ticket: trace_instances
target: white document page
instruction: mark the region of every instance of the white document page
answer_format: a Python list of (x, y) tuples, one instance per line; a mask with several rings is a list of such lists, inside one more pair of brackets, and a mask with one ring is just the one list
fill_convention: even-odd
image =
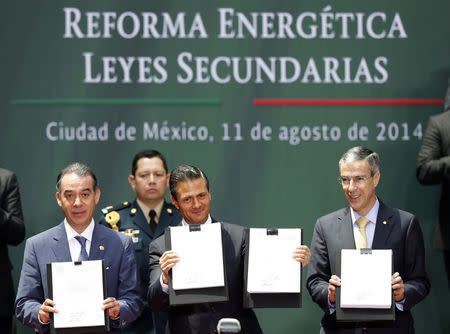
[(184, 226), (170, 227), (170, 231), (172, 250), (180, 257), (180, 261), (172, 268), (172, 286), (174, 290), (201, 288), (216, 287), (224, 286), (224, 278), (221, 227), (221, 223), (214, 223), (201, 226), (201, 231), (189, 231), (189, 226)]
[(103, 292), (103, 272), (101, 259), (93, 261), (83, 261), (80, 265), (76, 265), (72, 262), (60, 262), (52, 263), (52, 279), (53, 299), (58, 313), (54, 313), (54, 328), (62, 328), (100, 326), (105, 326), (105, 321), (104, 310), (102, 310), (104, 297)]
[(392, 269), (392, 250), (372, 250), (372, 254), (361, 254), (360, 250), (350, 249), (345, 249), (341, 251), (341, 295), (340, 306), (343, 308), (372, 308), (387, 309), (391, 307), (392, 291), (391, 283)]
[(248, 278), (247, 289), (249, 293), (300, 293), (301, 279), (300, 263), (294, 260), (292, 256), (296, 247), (301, 244), (301, 229), (278, 229), (278, 235), (267, 235), (267, 229), (263, 228), (251, 228), (249, 231), (249, 249)]

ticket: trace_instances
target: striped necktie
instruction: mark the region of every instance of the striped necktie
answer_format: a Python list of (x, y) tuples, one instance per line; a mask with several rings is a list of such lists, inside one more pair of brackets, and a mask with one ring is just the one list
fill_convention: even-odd
[(75, 239), (80, 243), (81, 247), (81, 248), (78, 260), (76, 261), (87, 261), (88, 259), (88, 255), (86, 249), (86, 238), (82, 236), (75, 236)]
[(358, 225), (360, 235), (357, 237), (355, 239), (356, 248), (359, 249), (364, 248), (368, 248), (368, 244), (366, 232), (366, 225), (370, 222), (366, 217), (360, 216), (356, 221), (357, 227)]

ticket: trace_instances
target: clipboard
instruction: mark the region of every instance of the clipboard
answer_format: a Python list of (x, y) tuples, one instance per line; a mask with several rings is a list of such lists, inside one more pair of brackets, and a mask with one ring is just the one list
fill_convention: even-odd
[[(73, 266), (74, 269), (81, 269), (84, 264), (89, 263), (93, 265), (99, 262), (101, 276), (98, 283), (100, 283), (103, 289), (102, 294), (102, 302), (106, 297), (106, 274), (104, 260), (96, 260), (92, 261), (61, 262), (47, 263), (47, 281), (49, 294), (49, 298), (53, 300), (59, 298), (54, 294), (56, 289), (55, 284), (58, 284), (57, 280), (64, 280), (68, 278), (59, 275), (59, 266)], [(110, 323), (107, 310), (103, 310), (103, 325), (98, 325), (78, 326), (78, 324), (74, 327), (55, 327), (55, 323), (54, 314), (50, 314), (50, 334), (75, 334), (90, 333), (105, 332), (110, 330)], [(76, 286), (73, 294), (79, 291)], [(67, 288), (70, 289), (74, 287), (72, 286)], [(84, 308), (84, 306), (80, 306), (80, 308)]]
[[(249, 257), (250, 249), (252, 246), (250, 242), (250, 229), (246, 228), (245, 231), (245, 241), (247, 246), (247, 250), (245, 254), (244, 268), (243, 307), (246, 308), (302, 308), (302, 292), (301, 287), (302, 267), (300, 264), (300, 286), (299, 293), (285, 292), (276, 292), (272, 293), (268, 292), (248, 292), (249, 274)], [(268, 228), (266, 231), (266, 235), (276, 237), (278, 236), (279, 230), (275, 228)], [(303, 241), (303, 236), (302, 229), (300, 229), (300, 245)]]
[[(179, 289), (175, 290), (173, 287), (172, 272), (171, 270), (169, 274), (170, 277), (169, 282), (169, 301), (171, 306), (192, 304), (211, 303), (228, 301), (228, 289), (225, 262), (224, 250), (222, 245), (222, 256), (224, 279), (224, 286), (187, 289)], [(167, 227), (165, 231), (165, 240), (166, 250), (172, 249), (171, 229), (177, 227)], [(202, 225), (189, 225), (189, 233), (201, 233)], [(222, 237), (222, 228), (221, 230), (221, 239)], [(221, 224), (217, 222), (213, 224)]]
[[(383, 309), (384, 308), (343, 308), (340, 306), (341, 302), (341, 289), (338, 287), (336, 290), (336, 321), (344, 323), (347, 322), (383, 322), (390, 323), (395, 321), (395, 304), (393, 301), (393, 291), (391, 297), (391, 307)], [(337, 258), (338, 270), (337, 276), (341, 277), (341, 252), (338, 252)], [(372, 256), (372, 249), (360, 249), (361, 255), (368, 256)], [(392, 265), (391, 274), (393, 271), (393, 261), (391, 261)]]

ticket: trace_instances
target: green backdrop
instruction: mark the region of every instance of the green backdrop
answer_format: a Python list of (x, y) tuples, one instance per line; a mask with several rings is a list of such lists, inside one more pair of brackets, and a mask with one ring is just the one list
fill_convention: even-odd
[[(285, 1), (281, 0), (237, 1), (123, 1), (15, 0), (0, 3), (0, 84), (1, 121), (0, 130), (0, 165), (16, 171), (20, 183), (28, 238), (56, 224), (63, 218), (54, 200), (54, 182), (58, 171), (71, 161), (83, 161), (91, 165), (99, 175), (102, 191), (100, 207), (131, 199), (133, 195), (127, 182), (132, 157), (139, 149), (154, 148), (166, 154), (171, 168), (183, 162), (201, 166), (211, 179), (214, 217), (252, 227), (300, 227), (304, 229), (306, 243), (310, 242), (314, 223), (318, 217), (345, 205), (337, 179), (337, 162), (341, 154), (351, 146), (363, 144), (379, 152), (382, 160), (382, 179), (378, 194), (388, 204), (413, 212), (419, 217), (425, 238), (428, 270), (432, 283), (432, 292), (414, 311), (417, 333), (448, 333), (450, 326), (448, 315), (449, 294), (441, 252), (433, 246), (439, 187), (421, 187), (415, 179), (415, 160), (428, 117), (441, 111), (450, 71), (450, 27), (448, 23), (450, 3), (444, 0), (422, 1)], [(302, 309), (268, 309), (256, 311), (266, 333), (317, 333), (322, 312), (311, 300), (305, 289)], [(16, 285), (20, 272), (24, 244), (10, 248)], [(31, 333), (30, 329), (18, 325), (18, 333)]]

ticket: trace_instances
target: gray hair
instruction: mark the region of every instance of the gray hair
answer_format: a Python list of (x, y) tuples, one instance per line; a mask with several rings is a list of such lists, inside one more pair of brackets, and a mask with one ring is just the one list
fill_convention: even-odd
[(368, 162), (371, 172), (372, 176), (380, 170), (380, 160), (379, 155), (375, 152), (365, 147), (361, 146), (357, 146), (351, 148), (343, 154), (339, 161), (339, 166), (351, 162), (365, 160)]
[(60, 172), (57, 177), (56, 184), (56, 189), (59, 193), (60, 190), (61, 180), (65, 175), (70, 174), (75, 174), (78, 176), (83, 177), (88, 176), (92, 177), (93, 181), (94, 190), (96, 190), (98, 186), (98, 183), (97, 178), (92, 169), (88, 166), (82, 163), (78, 162), (75, 162), (63, 168)]

